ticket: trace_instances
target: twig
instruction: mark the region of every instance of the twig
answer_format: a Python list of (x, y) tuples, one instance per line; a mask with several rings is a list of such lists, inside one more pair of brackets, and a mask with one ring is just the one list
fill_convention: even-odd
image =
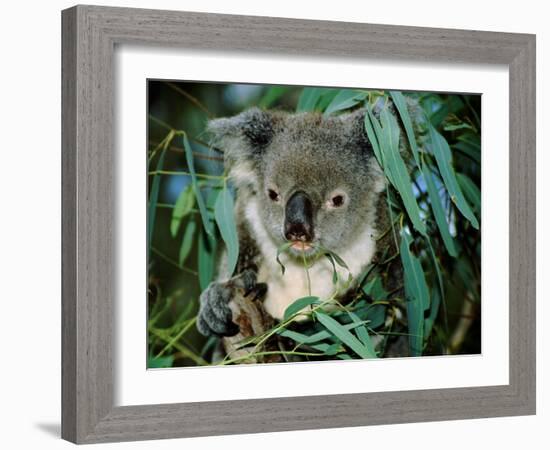
[[(193, 152), (194, 159), (196, 158), (214, 161), (223, 162), (224, 160), (222, 156), (216, 156), (208, 155), (201, 153), (197, 152)], [(214, 151), (219, 153), (223, 153), (221, 149), (214, 147), (209, 146), (204, 142), (195, 138), (189, 138), (189, 139)], [(184, 153), (184, 149), (175, 145), (171, 145), (167, 148), (171, 151), (179, 153)], [(150, 139), (149, 144), (150, 145), (158, 147), (159, 143)]]
[(476, 305), (471, 297), (471, 293), (469, 291), (463, 304), (459, 320), (454, 331), (451, 336), (446, 350), (447, 354), (455, 354), (460, 348), (468, 332), (476, 317), (475, 310)]
[(173, 265), (179, 269), (187, 272), (193, 275), (198, 276), (198, 272), (188, 268), (180, 265), (174, 260), (169, 257), (157, 249), (155, 247), (151, 246), (151, 251), (156, 254), (169, 263)]
[[(150, 171), (149, 170), (148, 175), (166, 175), (185, 176), (189, 176), (193, 175), (189, 172), (185, 171), (174, 171), (160, 170), (156, 170), (154, 171)], [(206, 174), (196, 173), (196, 176), (201, 178), (210, 179), (220, 180), (221, 179), (225, 179), (226, 177), (222, 175), (212, 175)]]
[(195, 323), (196, 321), (196, 316), (195, 318), (189, 319), (185, 325), (183, 327), (166, 345), (155, 357), (157, 358), (160, 357), (176, 343)]
[(258, 352), (249, 354), (229, 360), (224, 360), (219, 363), (219, 365), (226, 365), (245, 360), (249, 359), (253, 357), (275, 355), (287, 355), (310, 356), (322, 356), (325, 354), (321, 353), (298, 352), (292, 351), (266, 351), (264, 352)]
[(165, 82), (165, 84), (186, 98), (205, 113), (209, 118), (213, 118), (214, 117), (212, 113), (195, 97), (182, 89), (178, 86), (171, 82)]
[[(201, 357), (197, 355), (193, 352), (177, 342), (174, 342), (172, 345), (184, 356), (194, 361), (197, 365), (206, 366), (211, 365)], [(161, 339), (166, 342), (169, 342), (169, 339), (156, 329), (149, 330), (157, 337)]]
[(173, 131), (177, 129), (173, 127), (167, 123), (157, 118), (150, 114), (149, 113), (148, 118), (151, 120), (169, 131)]

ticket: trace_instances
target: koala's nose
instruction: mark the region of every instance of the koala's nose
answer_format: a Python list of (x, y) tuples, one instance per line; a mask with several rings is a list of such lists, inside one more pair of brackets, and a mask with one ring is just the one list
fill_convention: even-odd
[(285, 236), (287, 240), (292, 241), (299, 241), (306, 242), (311, 241), (311, 234), (308, 230), (308, 228), (302, 224), (293, 224), (285, 227)]
[(295, 241), (297, 240), (305, 242), (311, 241), (313, 238), (313, 207), (312, 202), (308, 195), (302, 191), (297, 191), (291, 196), (286, 205), (285, 210), (285, 217), (284, 232), (286, 240)]

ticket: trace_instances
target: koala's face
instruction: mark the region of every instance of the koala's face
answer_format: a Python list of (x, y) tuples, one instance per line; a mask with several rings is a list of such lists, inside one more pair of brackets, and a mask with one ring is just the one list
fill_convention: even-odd
[(363, 128), (363, 112), (325, 118), (317, 114), (295, 114), (268, 113), (257, 110), (251, 110), (231, 119), (223, 119), (213, 122), (229, 126), (228, 121), (236, 121), (240, 124), (236, 135), (242, 136), (235, 141), (225, 139), (226, 160), (240, 192), (247, 191), (247, 201), (255, 204), (257, 217), (266, 233), (277, 247), (289, 242), (291, 255), (313, 257), (322, 247), (338, 253), (341, 249), (353, 246), (353, 242), (375, 219), (374, 214), (377, 195), (384, 187), (383, 178)]

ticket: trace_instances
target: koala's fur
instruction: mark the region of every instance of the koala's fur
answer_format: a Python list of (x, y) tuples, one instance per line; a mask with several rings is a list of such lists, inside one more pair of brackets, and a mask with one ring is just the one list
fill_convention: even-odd
[[(308, 283), (302, 257), (313, 263), (309, 271), (311, 294), (326, 300), (335, 290), (332, 280), (333, 267), (327, 258), (312, 249), (309, 253), (291, 249), (279, 256), (286, 269), (283, 276), (276, 260), (277, 249), (286, 242), (284, 226), (286, 219), (285, 206), (294, 193), (303, 191), (311, 205), (314, 234), (312, 244), (319, 244), (339, 255), (347, 264), (353, 277), (359, 276), (365, 268), (385, 251), (390, 255), (395, 253), (395, 241), (387, 231), (389, 225), (384, 178), (364, 129), (364, 109), (340, 115), (326, 117), (318, 113), (290, 113), (266, 111), (253, 108), (234, 117), (211, 120), (208, 126), (217, 146), (223, 149), (226, 169), (236, 189), (235, 213), (240, 243), (240, 253), (235, 274), (227, 273), (223, 261), (217, 279), (201, 295), (197, 328), (205, 335), (229, 336), (238, 333), (238, 328), (231, 320), (230, 302), (236, 287), (248, 292), (256, 290), (264, 297), (264, 307), (273, 318), (281, 320), (285, 309), (295, 300), (308, 294)], [(355, 288), (340, 284), (336, 288), (341, 302)], [(341, 195), (344, 199), (344, 205), (336, 208), (331, 202), (334, 195)], [(347, 280), (348, 270), (337, 266), (341, 280)], [(270, 198), (269, 189), (278, 194), (277, 202)]]

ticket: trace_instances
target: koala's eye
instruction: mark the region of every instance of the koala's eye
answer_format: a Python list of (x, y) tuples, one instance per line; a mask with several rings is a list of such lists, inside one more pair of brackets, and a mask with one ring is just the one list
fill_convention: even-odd
[(335, 207), (339, 207), (343, 205), (344, 201), (344, 199), (342, 195), (337, 195), (333, 197), (331, 201), (332, 201), (332, 205)]
[(268, 189), (268, 195), (271, 200), (275, 202), (278, 202), (280, 198), (279, 194), (275, 191), (271, 189)]
[(327, 207), (331, 209), (338, 208), (344, 206), (346, 199), (346, 198), (344, 194), (336, 193), (338, 194), (333, 194), (327, 202)]

